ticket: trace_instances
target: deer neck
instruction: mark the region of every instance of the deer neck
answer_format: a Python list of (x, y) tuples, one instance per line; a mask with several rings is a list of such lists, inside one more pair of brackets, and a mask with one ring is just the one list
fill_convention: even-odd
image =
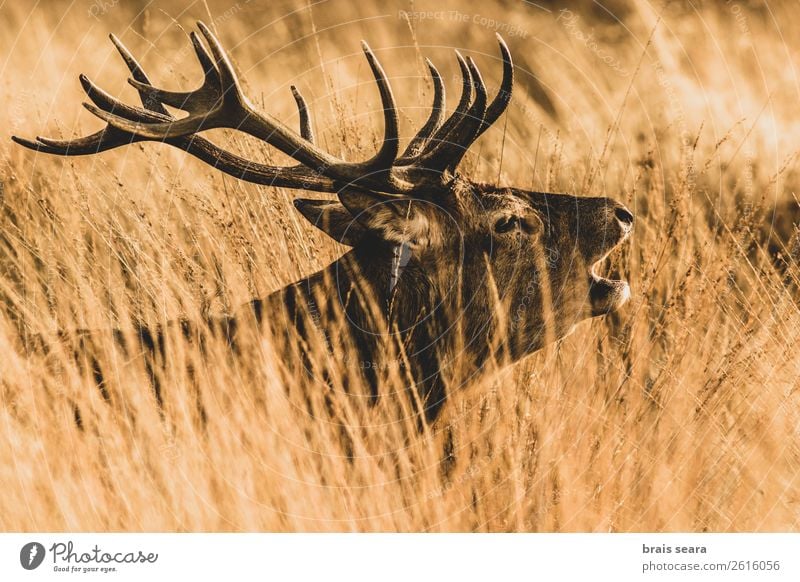
[(254, 301), (251, 305), (258, 321), (269, 324), (273, 333), (284, 337), (293, 355), (299, 356), (307, 370), (312, 368), (311, 360), (320, 356), (346, 365), (365, 379), (374, 399), (378, 399), (378, 387), (394, 372), (411, 381), (424, 404), (424, 415), (429, 421), (434, 419), (444, 399), (445, 384), (461, 385), (479, 372), (486, 359), (479, 342), (465, 350), (464, 332), (473, 333), (458, 322), (458, 313), (443, 307), (453, 292), (453, 283), (433, 265), (425, 266), (415, 257), (404, 256), (404, 250), (375, 244), (352, 250), (321, 270), (274, 293), (264, 300)]
[(375, 353), (384, 354), (392, 341), (404, 343), (403, 348), (410, 356), (418, 352), (417, 345), (425, 340), (436, 329), (447, 326), (445, 321), (432, 321), (441, 315), (434, 307), (442, 301), (435, 280), (406, 249), (377, 243), (352, 250), (321, 270), (274, 293), (265, 300), (252, 302), (258, 318), (271, 319), (276, 327), (285, 327), (284, 323), (266, 313), (281, 309), (292, 326), (305, 336), (314, 331), (324, 337), (330, 351), (352, 349), (344, 344), (353, 344), (364, 352), (355, 356), (365, 361), (375, 359)]

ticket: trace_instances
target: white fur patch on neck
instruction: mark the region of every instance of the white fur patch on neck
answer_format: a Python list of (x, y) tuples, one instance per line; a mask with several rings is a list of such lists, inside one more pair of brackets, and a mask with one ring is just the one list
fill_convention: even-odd
[(412, 256), (411, 246), (408, 242), (404, 242), (393, 247), (393, 255), (391, 265), (389, 287), (390, 294), (395, 288), (403, 271), (410, 260)]
[(440, 245), (442, 241), (442, 231), (436, 222), (429, 219), (423, 206), (413, 207), (410, 202), (406, 208), (398, 207), (394, 210), (390, 210), (387, 206), (377, 208), (370, 218), (367, 224), (368, 229), (380, 232), (382, 239), (399, 244), (409, 243), (415, 248)]

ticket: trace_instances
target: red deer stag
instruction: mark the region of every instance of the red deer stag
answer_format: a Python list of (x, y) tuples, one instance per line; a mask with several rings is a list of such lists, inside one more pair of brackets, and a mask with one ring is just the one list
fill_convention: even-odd
[[(468, 148), (504, 113), (511, 99), (514, 69), (507, 45), (498, 37), (503, 64), (503, 77), (498, 94), (489, 102), (486, 87), (475, 62), (455, 52), (463, 79), (462, 95), (454, 111), (445, 118), (445, 91), (439, 71), (428, 61), (434, 91), (433, 104), (428, 119), (401, 154), (398, 136), (398, 113), (388, 78), (367, 43), (362, 45), (383, 105), (384, 139), (376, 154), (366, 161), (348, 162), (322, 150), (315, 141), (305, 101), (293, 86), (301, 121), (299, 134), (257, 108), (245, 95), (230, 60), (217, 38), (203, 23), (197, 23), (205, 42), (194, 32), (189, 36), (204, 73), (204, 83), (195, 91), (175, 92), (155, 88), (131, 54), (112, 34), (112, 40), (133, 75), (129, 82), (139, 92), (144, 108), (127, 105), (115, 99), (81, 75), (80, 80), (92, 103), (84, 106), (108, 125), (100, 132), (67, 142), (39, 137), (34, 141), (13, 137), (17, 143), (40, 152), (61, 155), (88, 155), (147, 140), (167, 143), (234, 177), (262, 185), (334, 193), (337, 200), (296, 199), (295, 206), (306, 219), (351, 250), (317, 273), (246, 305), (240, 314), (212, 321), (203, 329), (222, 334), (234, 349), (246, 321), (254, 331), (266, 327), (296, 343), (299, 357), (309, 366), (310, 336), (323, 340), (327, 353), (350, 349), (348, 360), (368, 365), (355, 366), (376, 400), (388, 360), (401, 357), (413, 400), (427, 422), (434, 422), (446, 398), (445, 387), (462, 385), (491, 362), (509, 364), (568, 334), (580, 320), (610, 313), (630, 297), (627, 282), (600, 277), (595, 266), (631, 233), (634, 217), (624, 206), (608, 198), (545, 193), (472, 182), (456, 172)], [(215, 145), (197, 134), (213, 128), (229, 128), (254, 136), (296, 160), (299, 164), (280, 168), (249, 161)], [(134, 337), (154, 355), (164, 358), (164, 330), (140, 327)], [(189, 115), (178, 120), (164, 106), (185, 110)], [(116, 332), (119, 343), (125, 345), (125, 334)], [(102, 370), (93, 370), (102, 384)], [(191, 325), (181, 322), (186, 334)]]

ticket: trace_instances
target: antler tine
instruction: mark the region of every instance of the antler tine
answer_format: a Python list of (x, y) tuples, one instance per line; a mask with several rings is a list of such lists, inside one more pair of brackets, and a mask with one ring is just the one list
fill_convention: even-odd
[(37, 136), (35, 141), (12, 135), (11, 140), (24, 147), (38, 152), (62, 156), (87, 155), (101, 152), (132, 143), (138, 140), (133, 140), (131, 135), (119, 132), (118, 139), (111, 139), (108, 130), (104, 129), (91, 135), (70, 140), (55, 140)]
[[(157, 101), (143, 98), (142, 103), (148, 107), (145, 109), (139, 107), (128, 105), (114, 98), (95, 84), (82, 73), (79, 77), (82, 87), (89, 98), (96, 106), (105, 111), (117, 113), (126, 118), (134, 120), (156, 122), (163, 121), (170, 122), (175, 118)], [(159, 112), (160, 109), (163, 113)]]
[(514, 67), (510, 51), (502, 36), (498, 32), (497, 38), (503, 61), (503, 76), (500, 87), (497, 94), (487, 109), (483, 122), (477, 132), (476, 139), (484, 132), (504, 113), (511, 101), (514, 78)]
[(439, 144), (445, 140), (448, 134), (460, 121), (466, 113), (471, 103), (473, 83), (471, 73), (468, 64), (459, 51), (455, 51), (462, 77), (462, 92), (459, 101), (455, 110), (439, 128), (435, 132), (419, 155), (418, 159), (435, 150)]
[(423, 158), (423, 163), (428, 169), (454, 171), (476, 137), (479, 128), (483, 122), (486, 111), (487, 97), (486, 88), (481, 75), (473, 59), (469, 57), (467, 61), (475, 93), (475, 98), (466, 113), (460, 118), (458, 122), (437, 146)]
[[(104, 129), (84, 137), (76, 138), (69, 140), (58, 140), (37, 136), (35, 142), (16, 136), (12, 136), (13, 141), (27, 148), (44, 153), (67, 156), (89, 155), (98, 153), (145, 140), (145, 139), (107, 125)], [(159, 119), (160, 115), (153, 112), (153, 117), (141, 117), (145, 120)], [(94, 98), (100, 101), (102, 97), (96, 96)], [(134, 111), (135, 107), (130, 109)]]
[(434, 92), (433, 103), (430, 114), (426, 122), (410, 142), (400, 158), (398, 158), (397, 163), (408, 162), (421, 152), (434, 132), (439, 128), (444, 117), (445, 87), (441, 76), (439, 72), (430, 60), (426, 59), (426, 63), (430, 72), (434, 87)]
[[(109, 38), (123, 59), (133, 78), (138, 81), (149, 85), (150, 81), (148, 77), (141, 66), (124, 44), (112, 32), (109, 36)], [(158, 113), (168, 116), (171, 116), (161, 102), (147, 100), (148, 95), (139, 90), (140, 101), (146, 108)], [(86, 84), (83, 88), (86, 89)]]
[[(498, 119), (507, 108), (510, 102), (513, 83), (513, 64), (509, 49), (499, 33), (497, 37), (503, 61), (503, 78), (498, 93), (488, 106), (486, 88), (481, 75), (473, 59), (464, 62), (458, 53), (464, 84), (461, 100), (456, 110), (417, 156), (409, 161), (410, 166), (442, 173), (445, 181), (452, 175), (468, 149), (481, 134)], [(471, 97), (471, 91), (474, 87), (475, 97), (467, 108), (464, 103)], [(470, 92), (465, 88), (469, 81)]]
[(366, 42), (362, 40), (362, 47), (378, 86), (384, 113), (384, 137), (382, 145), (377, 154), (370, 160), (362, 164), (366, 170), (390, 168), (398, 156), (399, 150), (399, 118), (390, 84), (382, 67)]
[(290, 88), (297, 105), (300, 119), (300, 128), (301, 136), (306, 140), (312, 143), (315, 143), (315, 138), (306, 102), (302, 95), (296, 87), (293, 84)]
[[(99, 153), (146, 139), (108, 125), (102, 130), (84, 137), (67, 140), (58, 140), (37, 136), (36, 142), (12, 135), (12, 140), (21, 145), (39, 152), (58, 155), (87, 155)], [(114, 99), (104, 91), (92, 83), (85, 75), (81, 74), (79, 79), (86, 93), (94, 103), (108, 111), (121, 111), (125, 114), (143, 121), (156, 121), (171, 118), (167, 110), (157, 101), (147, 100), (140, 91), (143, 105), (147, 106), (147, 110), (126, 105)], [(115, 35), (111, 34), (110, 39), (117, 49), (134, 77), (145, 84), (150, 82), (140, 65), (125, 46)]]
[(128, 83), (138, 90), (143, 102), (153, 101), (159, 104), (165, 104), (195, 114), (206, 112), (218, 104), (222, 96), (220, 82), (220, 74), (211, 58), (196, 33), (192, 32), (189, 36), (204, 75), (204, 81), (200, 88), (189, 92), (176, 92), (159, 89), (155, 87), (148, 81), (144, 81), (134, 78), (128, 79)]
[(223, 96), (228, 97), (234, 97), (240, 100), (244, 105), (249, 105), (249, 102), (241, 90), (240, 85), (232, 64), (226, 52), (217, 38), (206, 25), (202, 21), (198, 21), (197, 25), (207, 42), (217, 68)]

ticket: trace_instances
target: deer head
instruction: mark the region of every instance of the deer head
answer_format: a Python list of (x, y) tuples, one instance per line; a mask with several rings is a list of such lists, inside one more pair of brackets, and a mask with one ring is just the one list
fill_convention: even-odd
[[(429, 118), (401, 153), (397, 111), (390, 84), (376, 57), (364, 42), (363, 48), (383, 102), (384, 140), (374, 157), (354, 164), (331, 155), (316, 145), (305, 100), (293, 86), (301, 121), (299, 134), (267, 114), (260, 113), (246, 95), (220, 42), (203, 23), (197, 23), (206, 43), (194, 32), (189, 36), (205, 76), (201, 87), (188, 93), (156, 89), (127, 49), (112, 35), (112, 40), (132, 73), (131, 85), (138, 90), (144, 109), (118, 102), (82, 75), (80, 80), (92, 103), (84, 106), (108, 125), (101, 131), (84, 138), (60, 141), (39, 137), (36, 142), (14, 137), (15, 142), (41, 152), (63, 155), (94, 154), (139, 141), (160, 141), (182, 149), (229, 175), (258, 184), (334, 193), (336, 200), (296, 199), (300, 214), (337, 241), (354, 248), (338, 264), (346, 274), (347, 285), (360, 276), (378, 304), (386, 306), (388, 323), (410, 338), (414, 354), (424, 360), (420, 374), (437, 374), (447, 353), (458, 342), (471, 367), (479, 367), (490, 356), (513, 361), (566, 334), (581, 320), (615, 311), (629, 298), (628, 283), (601, 278), (596, 265), (632, 231), (633, 215), (623, 206), (609, 199), (542, 193), (472, 182), (460, 176), (456, 169), (472, 143), (503, 114), (511, 99), (514, 69), (508, 47), (498, 35), (504, 74), (498, 94), (491, 100), (475, 62), (456, 53), (463, 81), (460, 100), (454, 111), (445, 118), (445, 88), (438, 70), (428, 61), (435, 94)], [(220, 148), (197, 134), (212, 128), (230, 128), (250, 134), (298, 161), (294, 167), (275, 167), (252, 162)], [(444, 396), (431, 387), (423, 391), (428, 419), (434, 418)], [(176, 120), (163, 105), (185, 110), (189, 116)]]

